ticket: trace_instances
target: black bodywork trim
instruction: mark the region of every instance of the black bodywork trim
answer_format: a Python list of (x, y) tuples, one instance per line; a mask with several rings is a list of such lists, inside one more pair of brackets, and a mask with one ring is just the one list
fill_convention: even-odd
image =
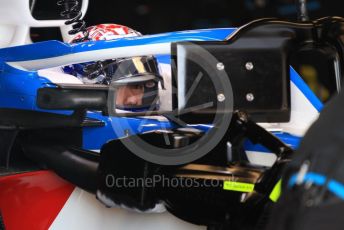
[[(233, 91), (234, 110), (240, 110), (248, 113), (255, 122), (288, 122), (290, 118), (289, 66), (291, 57), (300, 51), (307, 50), (317, 50), (328, 49), (327, 56), (334, 63), (331, 67), (336, 79), (342, 79), (344, 60), (344, 44), (341, 37), (344, 33), (343, 27), (344, 19), (339, 17), (328, 17), (317, 20), (303, 23), (288, 22), (275, 19), (262, 19), (251, 22), (237, 30), (224, 41), (220, 42), (175, 42), (172, 47), (173, 79), (178, 80), (178, 60), (177, 46), (184, 47), (186, 59), (186, 74), (188, 78), (186, 84), (186, 90), (195, 81), (198, 72), (202, 72), (202, 67), (189, 60), (187, 56), (197, 52), (197, 47), (208, 52), (226, 67), (224, 69), (229, 77)], [(213, 107), (184, 114), (180, 117), (183, 121), (191, 123), (211, 122), (214, 113), (227, 112), (216, 110), (217, 92), (213, 92), (210, 100), (214, 103)], [(196, 98), (205, 103), (210, 99), (202, 90), (196, 90), (192, 98)], [(245, 95), (250, 92), (254, 93), (255, 97), (254, 101), (247, 101)], [(203, 81), (203, 87), (209, 91), (214, 91), (209, 82)], [(245, 67), (246, 62), (252, 62), (255, 66), (249, 72)], [(197, 105), (195, 101), (191, 100), (185, 106), (191, 108)], [(176, 97), (173, 98), (174, 109), (178, 109), (178, 101)], [(178, 81), (175, 86), (178, 89)], [(215, 75), (216, 68), (213, 67)]]
[(87, 85), (65, 84), (60, 84), (55, 88), (42, 88), (38, 89), (37, 96), (37, 106), (42, 109), (61, 110), (77, 110), (81, 109), (106, 111), (107, 106), (108, 90), (108, 86), (98, 85)]
[(29, 157), (40, 165), (41, 167), (52, 170), (60, 176), (66, 180), (81, 188), (91, 192), (95, 193), (97, 181), (96, 174), (99, 162), (99, 154), (89, 151), (83, 150), (79, 148), (69, 146), (44, 144), (38, 143), (24, 143), (23, 146), (26, 156)]
[(0, 230), (5, 230), (5, 227), (3, 219), (1, 212), (0, 210)]
[(71, 115), (67, 115), (52, 113), (38, 111), (18, 109), (6, 108), (0, 108), (0, 129), (18, 129), (22, 130), (29, 129), (52, 128), (65, 127), (80, 127), (85, 118), (86, 114), (85, 110), (78, 110), (74, 111)]

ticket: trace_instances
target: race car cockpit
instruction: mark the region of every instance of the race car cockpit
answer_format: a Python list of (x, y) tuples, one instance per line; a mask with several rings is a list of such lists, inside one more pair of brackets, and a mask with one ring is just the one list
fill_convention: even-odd
[[(300, 51), (318, 49), (324, 51), (333, 62), (331, 67), (336, 79), (341, 82), (344, 49), (342, 40), (344, 19), (337, 17), (327, 17), (315, 21), (292, 22), (275, 19), (262, 19), (251, 22), (230, 33), (228, 29), (201, 30), (103, 41), (89, 41), (72, 44), (53, 41), (0, 49), (0, 88), (17, 78), (21, 85), (31, 84), (25, 95), (29, 95), (27, 105), (23, 102), (16, 107), (1, 103), (0, 125), (3, 129), (12, 130), (23, 154), (41, 167), (52, 170), (67, 181), (95, 195), (99, 201), (108, 207), (120, 206), (142, 212), (159, 212), (164, 207), (177, 217), (195, 224), (207, 226), (211, 229), (251, 229), (263, 223), (266, 212), (279, 196), (282, 171), (293, 155), (296, 144), (283, 141), (289, 139), (298, 140), (317, 117), (322, 105), (290, 65), (292, 57)], [(167, 104), (163, 108), (157, 107), (154, 100), (149, 100), (149, 106), (143, 111), (124, 111), (117, 99), (121, 86), (133, 86), (132, 75), (126, 76), (118, 65), (116, 79), (106, 84), (84, 84), (52, 83), (38, 74), (36, 70), (106, 60), (121, 59), (128, 69), (142, 67), (159, 61), (162, 55), (169, 60), (171, 79), (163, 79), (163, 85), (170, 88), (170, 100), (162, 101)], [(133, 187), (112, 186), (108, 178), (135, 178), (145, 182)], [(257, 148), (274, 156), (270, 164), (259, 164), (250, 158), (248, 152), (258, 152)], [(144, 82), (162, 83), (157, 69), (155, 75), (145, 74)], [(165, 186), (164, 178), (179, 181), (175, 186)], [(185, 186), (185, 180), (203, 186)], [(6, 152), (10, 153), (14, 142), (9, 142)], [(157, 179), (152, 185), (147, 184), (147, 180), (153, 178)], [(14, 95), (7, 93), (3, 98), (9, 98)], [(42, 53), (32, 52), (41, 49)]]

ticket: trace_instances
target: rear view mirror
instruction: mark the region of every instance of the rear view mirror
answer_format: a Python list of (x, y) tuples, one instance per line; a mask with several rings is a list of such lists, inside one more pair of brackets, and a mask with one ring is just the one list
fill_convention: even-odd
[[(63, 10), (57, 4), (57, 0), (23, 0), (19, 1), (3, 1), (6, 3), (1, 4), (0, 13), (0, 23), (8, 25), (25, 25), (31, 27), (54, 27), (63, 26), (65, 21), (60, 14)], [(89, 0), (77, 0), (80, 2), (82, 15), (85, 15), (87, 10)]]
[[(277, 44), (253, 42), (262, 38), (241, 38), (232, 43), (226, 42), (186, 42), (174, 44), (173, 51), (176, 55), (173, 56), (177, 68), (172, 72), (177, 81), (178, 97), (178, 103), (177, 107), (179, 111), (187, 111), (200, 105), (209, 102), (208, 107), (184, 113), (180, 115), (186, 122), (195, 123), (209, 121), (215, 115), (230, 113), (235, 110), (239, 110), (248, 113), (253, 121), (260, 122), (282, 122), (289, 121), (290, 113), (290, 97), (289, 74), (289, 66), (286, 62), (286, 56), (287, 54), (285, 44), (276, 41)], [(198, 82), (191, 97), (189, 91), (195, 86), (195, 82)]]

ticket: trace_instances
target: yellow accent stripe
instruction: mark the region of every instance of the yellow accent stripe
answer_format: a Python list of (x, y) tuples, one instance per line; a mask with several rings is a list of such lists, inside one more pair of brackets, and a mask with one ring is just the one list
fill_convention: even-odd
[(254, 190), (254, 184), (238, 182), (230, 181), (225, 181), (223, 185), (223, 189), (225, 190), (241, 192), (253, 192)]
[(277, 201), (279, 198), (281, 194), (282, 186), (282, 182), (280, 179), (277, 184), (274, 187), (271, 193), (270, 194), (269, 198), (274, 202), (278, 202)]

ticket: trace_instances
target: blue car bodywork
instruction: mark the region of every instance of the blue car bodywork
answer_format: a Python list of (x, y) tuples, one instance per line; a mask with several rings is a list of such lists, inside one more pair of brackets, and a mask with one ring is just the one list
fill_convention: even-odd
[[(108, 41), (94, 41), (76, 44), (71, 45), (57, 41), (48, 41), (27, 45), (0, 49), (0, 108), (11, 108), (28, 110), (45, 111), (37, 107), (36, 100), (37, 90), (46, 87), (54, 87), (53, 83), (46, 78), (38, 75), (37, 71), (29, 71), (14, 67), (7, 63), (13, 63), (34, 60), (47, 59), (66, 55), (77, 54), (81, 55), (85, 52), (111, 48), (116, 47), (126, 47), (151, 44), (169, 43), (183, 41), (221, 41), (229, 37), (236, 29), (232, 28), (218, 29), (196, 30), (189, 31), (175, 32), (146, 36), (135, 38), (127, 38)], [(162, 121), (144, 118), (104, 116), (101, 112), (93, 111), (89, 111), (86, 115), (90, 118), (94, 118), (102, 121), (104, 125), (100, 127), (83, 127), (83, 148), (89, 150), (99, 150), (103, 144), (110, 140), (120, 138), (126, 135), (126, 129), (132, 135), (158, 129), (170, 129), (176, 126), (174, 123), (167, 121)], [(298, 145), (300, 138), (287, 133), (275, 132), (276, 135), (284, 142), (294, 148)], [(307, 96), (308, 92), (312, 95), (309, 88), (305, 87), (301, 77), (291, 68), (291, 79)], [(247, 150), (261, 152), (269, 152), (264, 147), (248, 142), (245, 144)], [(158, 59), (160, 63), (170, 63), (170, 57), (162, 54)], [(308, 98), (319, 111), (322, 105), (316, 98)], [(208, 125), (192, 125), (195, 127), (204, 131), (212, 127)], [(70, 113), (70, 111), (47, 111), (54, 113)], [(115, 124), (121, 124), (118, 131)]]

